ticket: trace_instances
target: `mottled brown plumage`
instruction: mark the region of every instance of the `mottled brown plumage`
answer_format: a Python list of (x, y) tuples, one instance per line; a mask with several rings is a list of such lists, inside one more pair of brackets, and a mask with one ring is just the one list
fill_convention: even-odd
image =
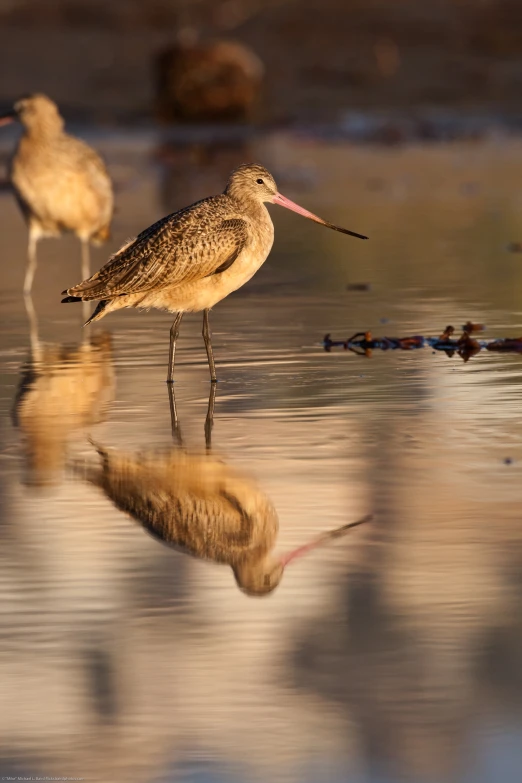
[(31, 289), (37, 261), (36, 246), (40, 238), (60, 235), (63, 231), (71, 231), (77, 235), (82, 245), (82, 272), (85, 278), (89, 273), (89, 242), (103, 242), (109, 237), (113, 210), (113, 192), (110, 178), (103, 162), (97, 153), (83, 141), (65, 133), (63, 120), (55, 103), (44, 95), (36, 94), (17, 101), (12, 112), (0, 119), (0, 124), (18, 119), (25, 128), (11, 162), (11, 181), (29, 229), (28, 263), (24, 287), (26, 294)]
[(249, 595), (258, 596), (272, 592), (279, 583), (287, 563), (328, 540), (344, 534), (348, 529), (364, 522), (367, 518), (322, 535), (310, 543), (284, 556), (276, 557), (273, 553), (278, 531), (278, 517), (273, 505), (252, 479), (211, 455), (188, 454), (178, 449), (163, 454), (150, 452), (136, 455), (122, 453), (94, 444), (102, 458), (102, 466), (91, 474), (90, 480), (102, 489), (117, 507), (130, 515), (161, 541), (196, 557), (228, 565), (232, 568), (238, 587)]
[(127, 243), (111, 257), (105, 266), (89, 279), (66, 290), (63, 302), (101, 300), (87, 323), (100, 319), (111, 311), (126, 307), (157, 308), (177, 313), (171, 332), (168, 381), (172, 381), (175, 349), (182, 313), (189, 311), (204, 311), (203, 335), (205, 340), (212, 381), (216, 379), (207, 313), (215, 304), (248, 281), (265, 261), (273, 245), (274, 229), (265, 202), (277, 203), (333, 229), (363, 238), (363, 236), (335, 226), (310, 213), (279, 194), (273, 176), (264, 168), (256, 164), (246, 164), (233, 171), (223, 194), (207, 198), (160, 220)]

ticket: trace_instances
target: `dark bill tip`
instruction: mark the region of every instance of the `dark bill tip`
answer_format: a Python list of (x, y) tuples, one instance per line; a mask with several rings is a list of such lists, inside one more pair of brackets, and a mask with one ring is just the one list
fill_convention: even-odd
[(327, 227), (331, 229), (345, 234), (350, 236), (364, 240), (368, 240), (369, 238), (368, 236), (357, 233), (341, 227), (337, 226), (326, 221), (323, 221), (323, 224)]

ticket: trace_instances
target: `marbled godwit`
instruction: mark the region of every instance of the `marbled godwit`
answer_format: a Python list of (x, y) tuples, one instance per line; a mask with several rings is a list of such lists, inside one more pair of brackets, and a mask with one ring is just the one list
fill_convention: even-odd
[(113, 210), (113, 194), (111, 181), (103, 162), (96, 152), (84, 142), (64, 132), (64, 122), (55, 103), (43, 94), (35, 94), (17, 101), (12, 112), (0, 118), (0, 125), (17, 120), (25, 127), (11, 163), (11, 180), (20, 206), (29, 227), (28, 260), (23, 292), (30, 292), (37, 263), (37, 243), (40, 238), (60, 235), (64, 231), (73, 231), (80, 239), (82, 250), (82, 276), (90, 275), (89, 242), (101, 242), (108, 239)]
[(91, 474), (90, 480), (102, 489), (114, 504), (137, 521), (156, 538), (195, 557), (228, 565), (232, 568), (238, 587), (251, 597), (271, 593), (281, 580), (284, 569), (290, 562), (332, 539), (342, 536), (352, 528), (370, 520), (370, 516), (322, 534), (305, 545), (279, 557), (272, 555), (278, 532), (278, 517), (272, 503), (250, 478), (211, 455), (188, 454), (178, 449), (162, 454), (150, 452), (137, 455), (122, 453), (94, 444), (102, 458), (102, 467)]
[(210, 308), (249, 280), (266, 260), (273, 244), (274, 230), (265, 202), (278, 204), (337, 231), (363, 239), (367, 237), (329, 223), (291, 201), (279, 193), (272, 175), (264, 167), (254, 164), (244, 164), (232, 172), (223, 194), (207, 198), (162, 219), (128, 242), (91, 278), (61, 293), (68, 295), (62, 302), (100, 300), (87, 325), (120, 308), (130, 307), (163, 309), (177, 314), (171, 329), (168, 381), (173, 381), (175, 349), (183, 312), (203, 310), (203, 332), (212, 382), (216, 378), (208, 316)]

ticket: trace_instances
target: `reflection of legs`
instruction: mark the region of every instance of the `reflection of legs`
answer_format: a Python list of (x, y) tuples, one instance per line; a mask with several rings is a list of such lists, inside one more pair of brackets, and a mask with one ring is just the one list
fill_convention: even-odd
[(211, 438), (214, 421), (214, 412), (217, 386), (212, 382), (211, 386), (208, 404), (207, 414), (205, 424), (205, 441), (207, 450), (211, 450)]
[(170, 408), (171, 422), (171, 429), (173, 438), (176, 440), (179, 446), (183, 446), (183, 442), (177, 413), (176, 398), (175, 400), (174, 386), (172, 383), (168, 383), (168, 388)]
[[(184, 445), (178, 416), (174, 384), (169, 383), (167, 387), (168, 388), (171, 422), (171, 429), (173, 437), (180, 447)], [(217, 386), (215, 383), (211, 384), (207, 412), (204, 429), (206, 447), (209, 452), (211, 448), (211, 438), (214, 421), (214, 414)]]
[(215, 383), (217, 381), (212, 346), (211, 334), (209, 324), (209, 309), (205, 309), (203, 317), (203, 328), (202, 333), (206, 348), (211, 379), (211, 382)]
[(37, 232), (32, 228), (30, 227), (29, 231), (28, 250), (28, 260), (24, 284), (24, 294), (30, 294), (32, 286), (37, 264), (37, 260), (36, 249), (39, 236)]
[(169, 364), (167, 383), (173, 383), (174, 379), (174, 368), (176, 344), (179, 334), (179, 329), (183, 314), (182, 312), (177, 314), (171, 327), (170, 332)]

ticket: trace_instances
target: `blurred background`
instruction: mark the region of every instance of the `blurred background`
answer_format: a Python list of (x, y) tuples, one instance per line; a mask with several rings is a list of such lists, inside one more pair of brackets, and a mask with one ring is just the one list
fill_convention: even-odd
[[(520, 353), (480, 353), (468, 360), (429, 350), (375, 352), (371, 358), (321, 346), (326, 332), (341, 340), (363, 329), (377, 336), (436, 335), (469, 319), (487, 326), (480, 338), (522, 337), (522, 4), (517, 0), (52, 0), (0, 0), (0, 111), (28, 92), (43, 91), (57, 102), (70, 130), (102, 153), (114, 184), (116, 208), (110, 241), (92, 252), (93, 272), (126, 240), (165, 214), (223, 189), (230, 169), (252, 159), (272, 170), (282, 192), (327, 219), (371, 237), (360, 243), (271, 206), (276, 240), (270, 258), (249, 284), (217, 306), (211, 316), (219, 378), (212, 448), (230, 470), (242, 470), (277, 510), (281, 527), (276, 549), (284, 552), (320, 533), (373, 512), (373, 522), (292, 566), (273, 595), (257, 600), (239, 592), (230, 569), (169, 549), (147, 534), (91, 475), (101, 464), (89, 438), (138, 460), (140, 452), (174, 449), (165, 377), (171, 317), (160, 312), (112, 314), (90, 333), (83, 329), (80, 308), (60, 305), (60, 292), (80, 279), (79, 243), (73, 236), (39, 242), (39, 261), (30, 301), (22, 296), (28, 232), (9, 186), (8, 164), (21, 129), (0, 127), (0, 249), (0, 704), (0, 776), (75, 776), (100, 783), (251, 783), (518, 783), (522, 778), (522, 527), (522, 369)], [(175, 390), (185, 447), (202, 454), (209, 388), (200, 316), (185, 317), (178, 347)]]
[[(315, 123), (344, 121), (357, 111), (406, 113), (421, 116), (427, 109), (481, 114), (491, 112), (514, 123), (521, 117), (518, 102), (521, 85), (522, 10), (517, 0), (430, 0), (429, 4), (406, 0), (216, 0), (116, 0), (110, 3), (82, 0), (2, 0), (0, 7), (1, 36), (0, 67), (0, 95), (7, 103), (26, 91), (50, 91), (69, 117), (109, 124), (148, 121), (155, 113), (158, 83), (158, 58), (166, 48), (224, 39), (238, 41), (264, 70), (261, 99), (256, 116), (266, 123), (304, 120)], [(248, 57), (245, 50), (243, 63), (248, 70)]]

